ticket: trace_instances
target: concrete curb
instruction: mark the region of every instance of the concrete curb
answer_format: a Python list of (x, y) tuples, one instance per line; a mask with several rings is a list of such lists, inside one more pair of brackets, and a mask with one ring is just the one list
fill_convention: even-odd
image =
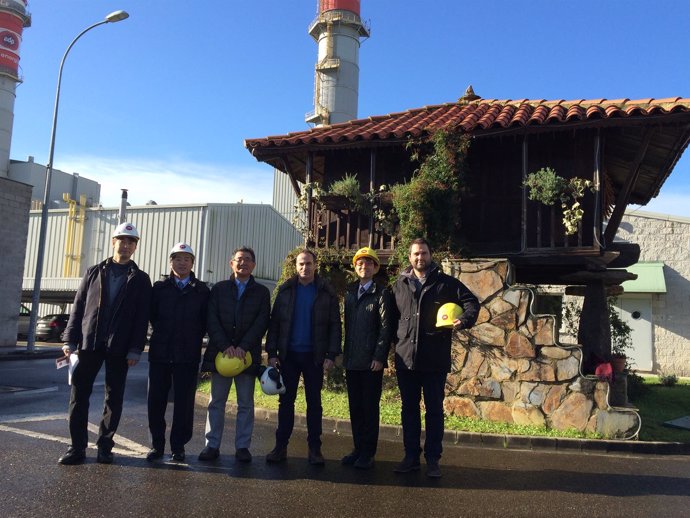
[(25, 347), (0, 347), (0, 361), (32, 360), (37, 359), (55, 358), (56, 359), (62, 356), (62, 344), (55, 346), (43, 346), (45, 345), (36, 346), (33, 352), (28, 352)]
[[(569, 453), (629, 455), (647, 454), (660, 455), (690, 455), (690, 443), (585, 439), (535, 436), (522, 436), (502, 434), (491, 434), (446, 430), (444, 436), (444, 447), (466, 447), (496, 449), (547, 451)], [(323, 432), (339, 435), (351, 435), (350, 421), (346, 419), (323, 417)], [(382, 425), (380, 427), (379, 438), (389, 440), (402, 442), (402, 427), (398, 425)], [(277, 422), (277, 410), (255, 408), (255, 419), (260, 420)], [(295, 414), (295, 426), (306, 430), (306, 416), (302, 414)], [(209, 396), (197, 391), (196, 403), (204, 407), (208, 405)], [(229, 401), (226, 409), (226, 413), (235, 414), (237, 410), (237, 405)]]

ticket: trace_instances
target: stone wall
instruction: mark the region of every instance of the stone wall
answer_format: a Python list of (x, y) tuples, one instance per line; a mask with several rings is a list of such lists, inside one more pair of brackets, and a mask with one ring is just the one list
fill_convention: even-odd
[(0, 328), (0, 346), (15, 346), (17, 341), (17, 317), (19, 313), (24, 262), (27, 241), (28, 225), (32, 186), (0, 177), (0, 227), (0, 243), (2, 243), (2, 274), (0, 278)]
[(637, 211), (625, 214), (615, 239), (639, 244), (641, 250), (640, 261), (658, 261), (664, 263), (664, 275), (667, 292), (651, 294), (652, 304), (653, 346), (653, 367), (655, 372), (690, 376), (690, 287), (690, 218), (681, 217)]
[(470, 330), (455, 333), (452, 351), (453, 366), (447, 382), (446, 414), (524, 425), (536, 425), (559, 430), (574, 429), (599, 433), (608, 438), (629, 438), (635, 435), (640, 423), (638, 414), (629, 409), (608, 406), (609, 384), (591, 377), (582, 376), (580, 371), (581, 349), (579, 345), (559, 346), (554, 316), (532, 314), (530, 308), (533, 295), (529, 288), (509, 285), (511, 277), (511, 264), (506, 260), (474, 260), (444, 262), (445, 272), (460, 279), (478, 298), (482, 306), (476, 325)]

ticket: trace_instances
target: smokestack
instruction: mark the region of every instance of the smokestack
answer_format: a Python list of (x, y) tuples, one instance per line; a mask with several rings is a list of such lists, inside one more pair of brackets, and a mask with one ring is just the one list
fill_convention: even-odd
[(121, 201), (118, 217), (118, 223), (120, 224), (126, 222), (127, 201), (128, 195), (128, 189), (121, 189), (122, 192)]
[(305, 115), (306, 122), (318, 126), (339, 123), (357, 118), (358, 100), (359, 66), (358, 60), (360, 44), (360, 38), (369, 38), (369, 28), (364, 25), (360, 16), (360, 0), (318, 0), (318, 15), (309, 27), (308, 32), (318, 44), (318, 56), (315, 68), (314, 110)]
[(0, 5), (0, 177), (7, 177), (9, 170), (9, 159), (12, 134), (16, 85), (22, 80), (19, 74), (19, 48), (21, 43), (23, 28), (31, 25), (31, 17), (27, 10), (27, 0), (1, 0)]

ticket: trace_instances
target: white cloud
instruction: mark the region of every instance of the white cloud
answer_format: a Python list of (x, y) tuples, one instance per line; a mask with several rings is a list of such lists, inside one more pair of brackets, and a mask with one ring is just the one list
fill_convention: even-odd
[(255, 167), (222, 167), (214, 165), (181, 161), (162, 161), (129, 158), (121, 159), (86, 156), (73, 156), (62, 159), (55, 167), (66, 172), (78, 172), (82, 177), (101, 183), (101, 204), (106, 207), (120, 206), (121, 189), (128, 189), (128, 200), (131, 205), (143, 205), (151, 199), (160, 205), (204, 203), (234, 203), (238, 202), (271, 204), (273, 173), (270, 167), (264, 164), (259, 164)]

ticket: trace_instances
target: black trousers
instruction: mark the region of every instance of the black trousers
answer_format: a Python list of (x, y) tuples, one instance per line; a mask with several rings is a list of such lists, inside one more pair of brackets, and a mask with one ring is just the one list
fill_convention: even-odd
[(445, 386), (447, 374), (443, 372), (422, 372), (400, 368), (396, 363), (396, 372), (402, 405), (401, 416), (403, 432), (403, 441), (406, 457), (419, 457), (422, 450), (420, 446), (421, 436), (421, 418), (420, 403), (423, 392), (425, 408), (425, 432), (424, 455), (426, 459), (439, 460), (442, 453), (442, 442), (444, 434), (444, 413), (443, 404), (445, 396)]
[(306, 415), (308, 436), (307, 440), (309, 448), (320, 448), (321, 444), (322, 424), (322, 413), (321, 392), (323, 385), (323, 364), (315, 363), (313, 353), (289, 352), (286, 358), (280, 361), (280, 369), (286, 389), (286, 393), (279, 395), (278, 426), (276, 432), (276, 446), (281, 447), (287, 447), (294, 427), (295, 402), (299, 383), (300, 374), (303, 378), (307, 408)]
[(99, 428), (99, 434), (96, 445), (109, 451), (114, 445), (113, 437), (118, 427), (122, 411), (126, 378), (128, 370), (127, 358), (123, 356), (114, 356), (102, 351), (79, 351), (79, 361), (73, 373), (71, 393), (69, 407), (69, 429), (73, 448), (82, 450), (88, 447), (88, 423), (90, 398), (95, 378), (105, 362), (105, 393), (103, 413)]
[(376, 452), (379, 433), (380, 403), (382, 388), (383, 370), (378, 371), (364, 370), (346, 370), (346, 378), (351, 426), (353, 435), (354, 449), (361, 456), (373, 457)]
[(170, 434), (170, 444), (172, 452), (182, 452), (192, 436), (193, 432), (195, 398), (198, 376), (198, 363), (161, 363), (151, 362), (149, 366), (148, 395), (148, 419), (151, 438), (153, 448), (163, 451), (165, 446), (165, 439), (166, 425), (165, 416), (170, 388), (173, 387), (173, 416)]

